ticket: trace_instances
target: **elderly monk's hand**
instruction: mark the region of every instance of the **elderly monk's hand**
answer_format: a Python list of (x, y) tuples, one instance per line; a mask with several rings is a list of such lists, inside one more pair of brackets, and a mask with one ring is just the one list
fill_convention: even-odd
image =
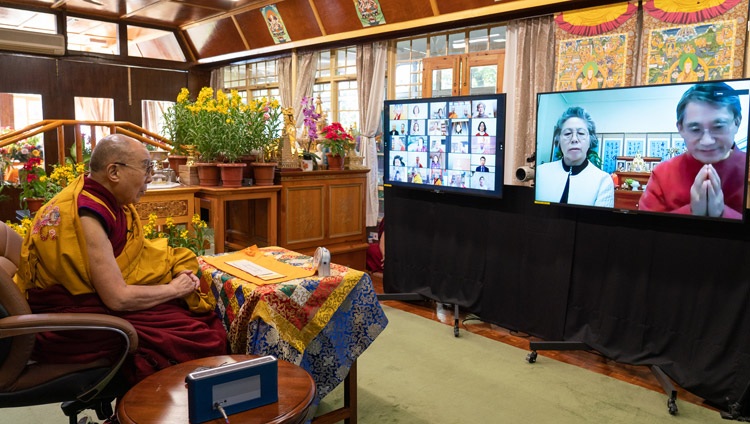
[(179, 297), (183, 297), (200, 289), (200, 281), (195, 275), (190, 272), (180, 272), (169, 284), (176, 290)]

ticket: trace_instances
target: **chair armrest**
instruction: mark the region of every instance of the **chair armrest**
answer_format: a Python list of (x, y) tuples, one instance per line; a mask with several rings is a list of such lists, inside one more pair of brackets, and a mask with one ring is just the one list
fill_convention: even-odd
[(124, 352), (108, 374), (101, 379), (91, 389), (76, 397), (83, 402), (87, 402), (96, 397), (107, 385), (118, 372), (128, 355), (136, 350), (138, 346), (138, 336), (132, 324), (121, 318), (103, 314), (81, 313), (47, 313), (45, 314), (28, 314), (11, 316), (0, 319), (0, 339), (14, 336), (44, 332), (66, 331), (71, 330), (94, 330), (113, 331), (123, 336), (126, 345)]
[(113, 331), (121, 333), (128, 345), (127, 353), (132, 353), (138, 348), (138, 336), (132, 324), (121, 318), (103, 314), (81, 313), (47, 313), (43, 314), (37, 314), (15, 315), (0, 319), (0, 339), (15, 336), (50, 331), (83, 330), (87, 329)]

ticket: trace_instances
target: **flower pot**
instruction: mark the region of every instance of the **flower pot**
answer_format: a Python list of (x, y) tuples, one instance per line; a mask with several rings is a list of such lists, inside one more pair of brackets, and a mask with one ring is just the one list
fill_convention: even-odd
[(333, 155), (330, 153), (326, 153), (328, 164), (328, 170), (344, 170), (344, 157), (339, 155)]
[(239, 162), (240, 163), (222, 163), (218, 164), (219, 169), (220, 169), (222, 185), (224, 187), (241, 187), (243, 178), (243, 171), (247, 164)]
[(42, 207), (45, 202), (45, 198), (36, 198), (32, 197), (34, 198), (24, 198), (24, 203), (26, 204), (26, 208), (29, 210), (30, 214), (34, 214)]
[(244, 155), (240, 157), (240, 161), (247, 165), (243, 168), (243, 174), (242, 179), (253, 179), (253, 171), (252, 164), (257, 161), (257, 155)]
[(169, 163), (169, 168), (174, 170), (176, 174), (179, 174), (179, 165), (186, 165), (187, 163), (187, 156), (181, 155), (168, 155), (167, 159)]
[(274, 162), (253, 162), (254, 185), (265, 186), (273, 185), (274, 183), (275, 168), (277, 164)]
[(196, 165), (198, 168), (199, 185), (202, 186), (208, 187), (219, 186), (220, 176), (219, 168), (216, 163), (197, 163)]

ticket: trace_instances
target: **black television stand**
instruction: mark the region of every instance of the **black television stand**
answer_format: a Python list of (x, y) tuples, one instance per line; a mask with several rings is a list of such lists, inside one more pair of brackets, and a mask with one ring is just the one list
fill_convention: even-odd
[[(395, 300), (398, 301), (423, 301), (429, 298), (416, 293), (382, 293), (376, 295), (379, 301)], [(454, 337), (459, 337), (459, 305), (454, 303)]]
[[(529, 348), (531, 351), (526, 358), (527, 362), (531, 363), (535, 363), (538, 355), (537, 350), (544, 350), (566, 351), (579, 350), (592, 350), (586, 343), (575, 341), (530, 341)], [(678, 411), (676, 402), (677, 392), (674, 386), (668, 377), (658, 365), (651, 365), (650, 369), (652, 373), (656, 378), (664, 391), (668, 395), (667, 404), (668, 411), (670, 415), (676, 415)]]

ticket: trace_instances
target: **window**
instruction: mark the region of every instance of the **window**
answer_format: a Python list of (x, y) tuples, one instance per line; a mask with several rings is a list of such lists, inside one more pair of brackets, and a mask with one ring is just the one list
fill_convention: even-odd
[(169, 101), (143, 100), (142, 103), (142, 127), (150, 131), (165, 136), (169, 136), (163, 131), (164, 123), (165, 125), (164, 117), (165, 113), (176, 103)]
[[(75, 97), (75, 119), (79, 121), (114, 121), (114, 101), (110, 98)], [(81, 125), (81, 132), (85, 148), (91, 149), (90, 139), (98, 140), (110, 134), (110, 129), (105, 126)]]
[(502, 68), (504, 60), (503, 51), (505, 47), (505, 26), (495, 25), (469, 28), (395, 40), (395, 53), (390, 67), (394, 82), (389, 92), (389, 98), (402, 99), (472, 94), (484, 94), (494, 92), (502, 87)]
[(178, 61), (185, 62), (185, 57), (175, 36), (172, 32), (136, 26), (127, 26), (128, 42), (128, 55), (132, 57), (140, 57)]
[(272, 59), (263, 61), (249, 62), (227, 66), (222, 69), (224, 81), (223, 86), (224, 90), (237, 90), (242, 98), (246, 101), (250, 99), (271, 98), (279, 98), (280, 94), (279, 88), (278, 59)]
[(354, 126), (359, 127), (359, 110), (356, 65), (356, 47), (351, 46), (338, 49), (321, 51), (317, 62), (315, 83), (313, 89), (313, 97), (321, 97), (321, 105), (327, 116), (327, 123), (340, 122), (345, 129)]
[(106, 22), (74, 17), (67, 17), (67, 48), (71, 50), (119, 55), (118, 32), (118, 25), (114, 23), (110, 23)]

